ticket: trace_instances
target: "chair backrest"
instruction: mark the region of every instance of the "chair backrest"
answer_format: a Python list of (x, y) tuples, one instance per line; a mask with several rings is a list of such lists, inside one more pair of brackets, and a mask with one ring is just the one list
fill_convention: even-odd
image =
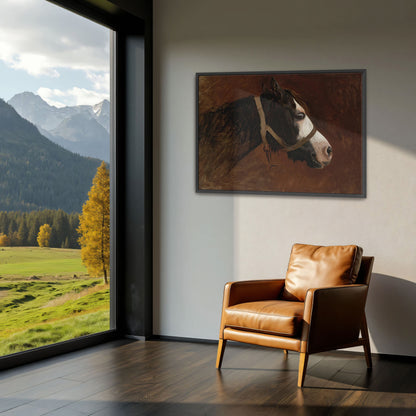
[(305, 300), (307, 290), (311, 288), (336, 286), (355, 283), (359, 273), (362, 255), (362, 249), (356, 245), (336, 246), (321, 246), (302, 244), (294, 244), (292, 249), (285, 281), (285, 285), (281, 297), (286, 300), (299, 301)]
[(367, 256), (363, 256), (362, 258), (360, 267), (358, 275), (356, 282), (358, 284), (364, 284), (369, 285), (371, 276), (371, 274), (374, 262), (374, 257)]

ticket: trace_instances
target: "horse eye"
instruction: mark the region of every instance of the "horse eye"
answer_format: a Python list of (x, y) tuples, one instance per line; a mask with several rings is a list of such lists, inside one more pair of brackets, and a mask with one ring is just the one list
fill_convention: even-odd
[(298, 120), (303, 120), (305, 117), (305, 113), (301, 112), (295, 114), (295, 118)]

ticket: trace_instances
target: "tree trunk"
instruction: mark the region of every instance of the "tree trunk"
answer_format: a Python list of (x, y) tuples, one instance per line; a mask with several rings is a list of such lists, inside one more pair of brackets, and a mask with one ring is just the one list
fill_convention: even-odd
[(102, 218), (101, 231), (101, 259), (103, 267), (104, 277), (104, 283), (108, 285), (107, 270), (105, 264), (104, 242), (104, 232), (105, 222), (104, 207), (103, 210)]

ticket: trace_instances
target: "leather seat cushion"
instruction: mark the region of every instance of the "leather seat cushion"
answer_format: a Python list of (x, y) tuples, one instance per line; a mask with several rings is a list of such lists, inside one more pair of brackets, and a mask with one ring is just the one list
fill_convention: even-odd
[(304, 308), (304, 303), (280, 300), (269, 300), (265, 301), (248, 302), (239, 304), (229, 307), (224, 310), (225, 326), (240, 329), (265, 333), (294, 337), (300, 335)]
[(361, 263), (362, 255), (362, 248), (355, 245), (339, 246), (318, 246), (302, 244), (295, 244), (292, 249), (285, 281), (285, 286), (283, 290), (281, 298), (287, 300), (304, 302), (307, 290), (311, 288), (328, 287), (352, 284), (356, 281)]

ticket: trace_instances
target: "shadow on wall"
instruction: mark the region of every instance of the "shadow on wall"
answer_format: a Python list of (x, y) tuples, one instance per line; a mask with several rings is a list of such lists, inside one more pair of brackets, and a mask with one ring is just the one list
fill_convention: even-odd
[(416, 335), (414, 325), (414, 317), (416, 317), (416, 283), (400, 278), (377, 273), (373, 273), (370, 284), (367, 302), (366, 311), (370, 335), (377, 349), (380, 353), (412, 356), (416, 356)]

